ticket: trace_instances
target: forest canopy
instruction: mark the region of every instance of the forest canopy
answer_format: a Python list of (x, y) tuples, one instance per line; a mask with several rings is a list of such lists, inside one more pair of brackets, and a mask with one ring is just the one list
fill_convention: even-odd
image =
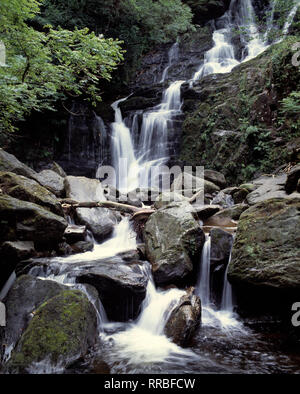
[(110, 81), (114, 70), (123, 62), (125, 52), (127, 64), (135, 64), (141, 55), (157, 44), (175, 40), (178, 34), (192, 28), (192, 14), (190, 8), (178, 0), (161, 0), (155, 1), (143, 0), (45, 0), (0, 0), (0, 40), (4, 43), (6, 50), (6, 67), (0, 67), (0, 133), (4, 135), (14, 130), (19, 121), (23, 120), (33, 111), (53, 110), (57, 101), (64, 101), (69, 98), (81, 97), (94, 103), (101, 100), (101, 81)]

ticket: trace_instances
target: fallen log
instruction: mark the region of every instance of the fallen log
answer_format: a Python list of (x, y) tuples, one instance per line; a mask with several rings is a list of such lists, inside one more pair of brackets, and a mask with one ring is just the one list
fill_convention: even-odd
[(127, 213), (133, 214), (145, 209), (129, 205), (110, 201), (88, 202), (79, 202), (72, 200), (64, 200), (66, 201), (61, 201), (62, 208), (66, 210), (80, 208), (108, 208), (117, 210), (122, 212)]

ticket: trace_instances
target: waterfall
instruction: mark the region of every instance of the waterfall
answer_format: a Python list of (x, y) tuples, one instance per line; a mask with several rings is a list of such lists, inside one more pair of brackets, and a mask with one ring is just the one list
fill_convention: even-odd
[(227, 267), (225, 271), (224, 280), (223, 290), (222, 294), (221, 305), (221, 310), (227, 311), (229, 312), (233, 312), (233, 296), (232, 287), (230, 283), (227, 278), (228, 271), (230, 262), (231, 262), (231, 253), (230, 255)]
[(163, 83), (166, 79), (168, 75), (168, 72), (170, 68), (173, 64), (178, 58), (179, 52), (179, 45), (177, 42), (173, 44), (168, 53), (168, 66), (164, 69), (161, 81), (159, 82)]
[(295, 17), (297, 12), (300, 5), (300, 0), (295, 0), (294, 3), (294, 5), (289, 14), (283, 28), (282, 33), (283, 37), (287, 35), (290, 27)]
[(210, 303), (210, 259), (211, 243), (211, 239), (209, 235), (206, 235), (206, 239), (203, 247), (201, 256), (200, 267), (199, 278), (196, 286), (196, 290), (201, 300), (203, 306), (208, 306)]
[[(118, 188), (122, 191), (130, 191), (140, 187), (149, 187), (151, 181), (151, 186), (156, 186), (151, 179), (151, 171), (155, 172), (153, 169), (157, 168), (168, 161), (169, 157), (169, 131), (172, 126), (172, 117), (181, 112), (181, 86), (185, 81), (174, 81), (163, 93), (162, 102), (152, 109), (147, 111), (142, 114), (142, 125), (139, 139), (136, 147), (134, 147), (133, 137), (129, 129), (125, 124), (118, 104), (127, 98), (116, 101), (112, 106), (115, 112), (115, 121), (112, 125), (112, 154), (114, 167), (118, 175)], [(133, 127), (137, 128), (137, 115), (133, 117)]]

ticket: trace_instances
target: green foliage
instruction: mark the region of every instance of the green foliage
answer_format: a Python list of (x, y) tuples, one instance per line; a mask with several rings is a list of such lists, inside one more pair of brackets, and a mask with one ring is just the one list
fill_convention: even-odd
[(192, 22), (192, 13), (189, 7), (183, 4), (181, 0), (69, 0), (45, 0), (41, 15), (35, 20), (41, 24), (50, 23), (56, 26), (72, 29), (76, 27), (81, 28), (86, 26), (98, 33), (102, 33), (108, 36), (121, 39), (124, 43), (126, 51), (126, 74), (130, 73), (130, 70), (135, 70), (139, 63), (141, 55), (152, 49), (155, 45), (163, 43), (175, 41), (179, 33), (183, 33), (189, 30), (193, 29)]
[(294, 91), (288, 96), (281, 101), (282, 106), (280, 110), (280, 111), (283, 115), (298, 116), (299, 116), (300, 112), (300, 92), (298, 91)]
[(65, 100), (69, 97), (82, 97), (90, 101), (94, 104), (101, 99), (100, 92), (99, 80), (110, 80), (112, 72), (123, 59), (120, 41), (106, 38), (89, 32), (88, 28), (77, 29), (71, 31), (60, 28), (56, 30), (49, 26), (45, 27), (42, 31), (37, 31), (26, 22), (39, 12), (39, 2), (32, 0), (2, 0), (0, 6), (0, 38), (6, 45), (7, 67), (0, 67), (0, 133), (7, 133), (14, 130), (16, 123), (22, 120), (33, 111), (54, 110), (54, 103), (58, 100)]

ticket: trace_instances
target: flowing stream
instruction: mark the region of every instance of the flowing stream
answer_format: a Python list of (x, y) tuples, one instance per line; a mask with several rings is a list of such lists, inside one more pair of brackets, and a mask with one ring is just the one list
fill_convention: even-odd
[[(140, 314), (136, 320), (127, 323), (109, 322), (100, 301), (92, 299), (89, 293), (82, 285), (78, 285), (70, 275), (70, 266), (112, 256), (125, 251), (137, 249), (136, 235), (126, 217), (115, 227), (112, 238), (100, 244), (95, 242), (93, 251), (62, 258), (55, 258), (53, 264), (58, 270), (49, 269), (46, 273), (36, 266), (31, 270), (30, 274), (49, 280), (53, 280), (79, 288), (88, 295), (98, 311), (99, 333), (102, 344), (101, 351), (93, 355), (91, 362), (87, 368), (88, 372), (102, 373), (96, 366), (98, 360), (103, 358), (112, 373), (197, 373), (218, 372), (222, 373), (245, 372), (275, 372), (278, 365), (284, 366), (290, 362), (289, 358), (275, 351), (247, 328), (243, 324), (234, 312), (231, 286), (227, 279), (227, 268), (225, 272), (221, 306), (219, 310), (212, 302), (210, 283), (211, 268), (210, 261), (210, 238), (207, 234), (201, 258), (195, 292), (200, 296), (202, 303), (202, 326), (190, 348), (180, 348), (164, 335), (164, 327), (171, 312), (175, 308), (185, 291), (174, 288), (166, 290), (156, 288), (151, 273), (150, 265), (145, 268), (148, 279), (147, 292)], [(142, 113), (142, 118), (138, 142), (134, 141), (131, 130), (123, 120), (120, 105), (127, 98), (116, 101), (112, 106), (115, 113), (115, 122), (111, 125), (112, 133), (112, 151), (113, 163), (118, 172), (117, 187), (122, 191), (128, 191), (140, 187), (148, 187), (151, 177), (150, 169), (168, 162), (169, 156), (169, 131), (172, 126), (172, 118), (181, 113), (181, 86), (186, 81), (178, 80), (170, 83), (163, 92), (161, 104)], [(216, 25), (223, 27), (214, 30), (213, 37), (214, 46), (205, 53), (204, 60), (190, 82), (192, 84), (200, 78), (213, 73), (227, 73), (243, 61), (247, 61), (261, 53), (267, 47), (266, 40), (260, 34), (255, 21), (255, 15), (251, 0), (232, 0), (229, 10), (220, 19)], [(235, 48), (232, 42), (232, 28), (243, 28), (241, 39), (244, 48), (242, 58), (238, 60), (235, 54)], [(176, 42), (169, 51), (169, 62), (162, 75), (162, 83), (167, 80), (169, 68), (177, 61), (179, 48)], [(290, 18), (294, 17), (299, 5), (298, 1), (290, 12)], [(268, 29), (273, 24), (274, 10), (272, 9)], [(291, 23), (289, 18), (282, 34), (287, 32)]]

